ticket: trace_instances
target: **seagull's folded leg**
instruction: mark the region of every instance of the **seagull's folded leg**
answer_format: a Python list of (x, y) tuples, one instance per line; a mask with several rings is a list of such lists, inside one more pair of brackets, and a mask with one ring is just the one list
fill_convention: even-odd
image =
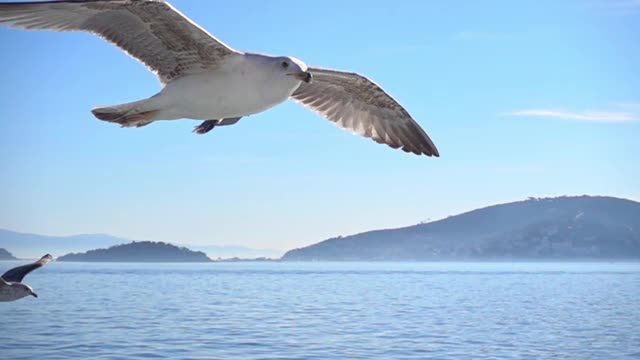
[(213, 129), (220, 121), (221, 120), (207, 120), (205, 121), (204, 121), (193, 129), (192, 132), (198, 134), (205, 134)]

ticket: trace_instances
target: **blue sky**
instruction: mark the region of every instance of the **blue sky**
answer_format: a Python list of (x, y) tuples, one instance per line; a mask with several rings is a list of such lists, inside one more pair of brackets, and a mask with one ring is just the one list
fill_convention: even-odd
[(0, 228), (46, 234), (108, 233), (133, 239), (151, 239), (198, 245), (231, 244), (287, 250), (331, 237), (380, 228), (410, 225), (488, 205), (541, 196), (592, 194), (640, 199), (640, 45), (640, 2), (632, 0), (608, 1), (324, 1), (320, 2), (258, 1), (216, 2), (175, 0), (173, 5), (232, 47), (242, 50), (298, 57), (308, 64), (367, 74), (400, 101), (430, 135), (441, 153), (441, 158), (416, 157), (349, 134), (291, 101), (200, 137), (190, 132), (196, 121), (159, 122), (140, 129), (124, 129), (92, 118), (91, 107), (121, 103), (148, 97), (160, 90), (158, 81), (145, 67), (95, 36), (79, 33), (30, 32), (0, 28), (2, 51), (0, 73)]

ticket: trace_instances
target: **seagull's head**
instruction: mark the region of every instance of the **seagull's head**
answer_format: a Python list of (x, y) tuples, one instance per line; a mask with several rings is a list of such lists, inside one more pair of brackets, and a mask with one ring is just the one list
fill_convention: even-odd
[(30, 286), (22, 283), (13, 283), (12, 286), (13, 288), (14, 286), (20, 298), (25, 297), (30, 295), (35, 297), (37, 298), (38, 296)]
[(300, 81), (307, 83), (311, 83), (313, 76), (308, 70), (308, 66), (300, 60), (292, 57), (279, 57), (275, 59), (276, 61), (276, 65), (284, 75), (292, 77)]

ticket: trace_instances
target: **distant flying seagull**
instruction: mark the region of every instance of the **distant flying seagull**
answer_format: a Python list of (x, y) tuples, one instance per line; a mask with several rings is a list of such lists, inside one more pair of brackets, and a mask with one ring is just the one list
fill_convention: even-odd
[(93, 33), (114, 44), (143, 63), (158, 76), (164, 86), (160, 92), (150, 98), (125, 104), (96, 108), (91, 111), (98, 119), (119, 124), (124, 127), (141, 127), (158, 120), (192, 119), (206, 120), (194, 129), (194, 133), (203, 134), (217, 126), (232, 125), (245, 116), (262, 112), (290, 98), (333, 122), (338, 126), (392, 147), (419, 155), (439, 156), (438, 151), (429, 137), (403, 107), (374, 82), (359, 74), (312, 67), (295, 58), (286, 56), (276, 57), (240, 51), (231, 48), (186, 17), (164, 0), (77, 0), (71, 1), (16, 2), (0, 3), (0, 23), (23, 29), (47, 29), (59, 31), (84, 31)]
[(0, 302), (14, 301), (30, 295), (37, 297), (37, 295), (29, 285), (22, 283), (23, 278), (32, 271), (45, 265), (52, 260), (52, 256), (48, 254), (37, 261), (33, 263), (13, 268), (4, 273), (0, 278)]

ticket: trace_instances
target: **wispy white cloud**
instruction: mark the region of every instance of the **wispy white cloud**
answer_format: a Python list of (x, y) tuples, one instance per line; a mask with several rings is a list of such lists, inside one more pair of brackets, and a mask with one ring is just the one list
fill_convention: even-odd
[(595, 122), (630, 122), (639, 120), (638, 116), (632, 112), (622, 111), (587, 111), (581, 112), (563, 111), (543, 109), (527, 109), (510, 112), (504, 115), (510, 116), (531, 117), (537, 117), (556, 118), (572, 120)]

